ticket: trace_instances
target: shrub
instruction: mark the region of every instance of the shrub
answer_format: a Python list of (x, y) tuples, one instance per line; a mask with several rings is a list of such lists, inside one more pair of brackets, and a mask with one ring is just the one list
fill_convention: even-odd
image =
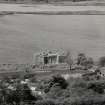
[(104, 96), (100, 96), (96, 95), (97, 96), (93, 95), (89, 95), (91, 94), (87, 95), (86, 95), (82, 97), (75, 97), (73, 98), (72, 96), (71, 100), (69, 97), (69, 99), (65, 99), (63, 103), (65, 103), (62, 105), (104, 105), (105, 103), (104, 97), (105, 98)]
[(36, 75), (31, 73), (27, 73), (24, 75), (24, 79), (27, 79), (32, 78)]
[(48, 98), (53, 99), (60, 99), (58, 98), (63, 97), (63, 92), (65, 91), (58, 86), (53, 86), (48, 93), (47, 93), (45, 98), (50, 99)]
[(99, 59), (99, 66), (104, 67), (105, 65), (105, 56), (104, 56), (100, 58)]
[(68, 85), (67, 81), (60, 75), (58, 74), (54, 75), (50, 78), (47, 78), (47, 80), (43, 80), (39, 85), (39, 88), (44, 90), (45, 93), (49, 92), (50, 90), (53, 86), (58, 86), (62, 89), (66, 89)]
[(50, 100), (52, 99), (48, 100), (40, 100), (35, 103), (35, 105), (57, 105), (54, 100)]
[(56, 82), (58, 85), (59, 86), (63, 89), (66, 89), (68, 85), (67, 81), (61, 76), (61, 75), (57, 74), (52, 76), (52, 80), (50, 85), (54, 85)]
[(67, 52), (67, 54), (65, 60), (68, 65), (69, 65), (69, 69), (72, 70), (73, 62), (72, 56), (70, 52)]
[(102, 94), (103, 92), (104, 94), (104, 90), (105, 86), (101, 83), (96, 82), (88, 84), (88, 89), (91, 89), (98, 93)]

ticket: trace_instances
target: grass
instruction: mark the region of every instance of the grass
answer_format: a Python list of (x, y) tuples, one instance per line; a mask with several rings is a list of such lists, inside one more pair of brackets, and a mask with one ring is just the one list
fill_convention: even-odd
[(24, 15), (20, 14), (22, 15), (14, 15), (4, 16), (0, 17), (0, 63), (20, 63), (18, 64), (27, 63), (31, 63), (33, 60), (33, 54), (40, 51), (47, 49), (56, 50), (65, 50), (70, 49), (72, 54), (76, 57), (77, 53), (82, 52), (94, 58), (97, 58), (105, 54), (104, 47), (104, 41), (105, 35), (104, 37), (105, 31), (104, 32), (105, 20), (105, 16), (103, 15), (75, 15), (67, 15), (69, 16), (61, 15), (35, 15), (27, 14), (29, 15)]
[[(0, 63), (10, 63), (19, 64), (28, 63), (32, 63), (33, 59), (33, 54), (47, 49), (51, 50), (62, 51), (70, 50), (73, 55), (73, 57), (77, 57), (77, 54), (82, 52), (89, 56), (93, 57), (95, 59), (101, 56), (105, 55), (104, 46), (104, 41), (105, 35), (104, 37), (105, 31), (104, 33), (105, 19), (105, 11), (100, 11), (104, 10), (104, 7), (99, 6), (95, 7), (86, 7), (84, 8), (91, 9), (93, 10), (89, 10), (81, 11), (82, 10), (83, 10), (82, 6), (70, 6), (71, 10), (79, 10), (77, 11), (65, 11), (67, 12), (60, 11), (62, 12), (52, 11), (53, 12), (47, 11), (47, 10), (54, 9), (53, 8), (49, 6), (49, 8), (44, 5), (44, 6), (48, 9), (44, 11), (37, 12), (21, 11), (25, 8), (23, 7), (22, 7), (20, 12), (16, 10), (15, 6), (8, 5), (11, 10), (15, 10), (14, 11), (15, 12), (7, 10), (8, 9), (7, 7), (6, 11), (2, 11), (4, 6), (6, 9), (6, 4), (4, 5), (4, 3), (1, 7), (0, 24)], [(32, 5), (30, 6), (34, 6), (38, 7), (36, 5)], [(67, 9), (69, 7), (63, 7)], [(27, 6), (26, 8), (30, 9)]]

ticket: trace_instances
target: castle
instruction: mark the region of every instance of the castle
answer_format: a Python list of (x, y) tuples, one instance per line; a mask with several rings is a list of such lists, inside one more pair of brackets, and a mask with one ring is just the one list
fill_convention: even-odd
[(66, 55), (67, 54), (59, 52), (45, 51), (47, 52), (43, 52), (34, 54), (34, 61), (33, 59), (34, 63), (34, 64), (38, 65), (42, 65), (40, 64), (44, 65), (48, 65), (61, 64), (65, 63)]

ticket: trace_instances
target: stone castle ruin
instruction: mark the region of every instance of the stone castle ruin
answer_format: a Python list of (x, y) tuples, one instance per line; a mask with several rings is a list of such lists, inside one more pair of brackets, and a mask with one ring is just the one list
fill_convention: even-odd
[(67, 63), (65, 62), (66, 56), (66, 54), (64, 53), (59, 52), (45, 51), (47, 52), (43, 52), (34, 54), (34, 64), (39, 65), (54, 65)]

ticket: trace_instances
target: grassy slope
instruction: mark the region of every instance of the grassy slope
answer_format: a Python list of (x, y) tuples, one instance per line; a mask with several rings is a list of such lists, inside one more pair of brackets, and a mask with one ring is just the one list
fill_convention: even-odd
[(105, 25), (104, 16), (56, 16), (35, 15), (13, 15), (9, 16), (0, 17), (0, 63), (25, 63), (32, 62), (33, 53), (44, 49), (55, 49), (59, 50), (61, 49), (65, 50), (70, 48), (74, 55), (79, 52), (84, 52), (91, 56), (95, 58), (98, 56), (104, 55), (104, 40), (105, 36), (104, 27)]

